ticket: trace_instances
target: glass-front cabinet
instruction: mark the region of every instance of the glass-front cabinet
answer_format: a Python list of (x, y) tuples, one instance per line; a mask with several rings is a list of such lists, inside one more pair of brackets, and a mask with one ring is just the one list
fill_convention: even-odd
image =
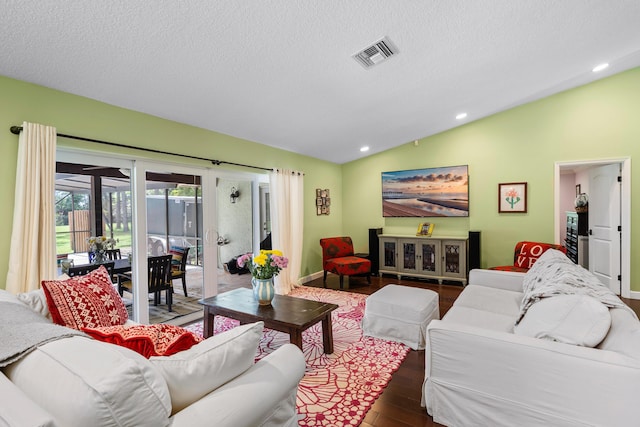
[(396, 274), (400, 279), (402, 275), (437, 279), (441, 284), (443, 280), (456, 280), (466, 284), (467, 276), (467, 238), (447, 237), (415, 237), (403, 236), (381, 235), (379, 241), (380, 273)]
[(380, 269), (389, 270), (397, 270), (397, 257), (398, 253), (397, 248), (397, 239), (393, 238), (379, 238), (380, 258)]
[(442, 244), (443, 258), (443, 268), (442, 276), (459, 279), (460, 278), (466, 278), (467, 271), (466, 262), (467, 256), (466, 241), (454, 240), (444, 240), (440, 243)]
[(427, 241), (423, 241), (415, 239), (400, 239), (401, 257), (402, 263), (400, 266), (399, 271), (403, 272), (409, 275), (413, 273), (435, 275), (439, 276), (441, 263), (439, 262), (441, 255), (440, 241), (436, 240)]

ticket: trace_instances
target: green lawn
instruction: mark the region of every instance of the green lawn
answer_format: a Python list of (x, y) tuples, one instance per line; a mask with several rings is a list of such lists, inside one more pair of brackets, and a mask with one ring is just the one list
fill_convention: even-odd
[[(59, 254), (73, 253), (74, 251), (71, 246), (71, 235), (69, 231), (69, 225), (65, 226), (56, 226), (56, 253)], [(131, 231), (125, 232), (116, 228), (113, 236), (117, 241), (116, 248), (126, 248), (131, 247)]]

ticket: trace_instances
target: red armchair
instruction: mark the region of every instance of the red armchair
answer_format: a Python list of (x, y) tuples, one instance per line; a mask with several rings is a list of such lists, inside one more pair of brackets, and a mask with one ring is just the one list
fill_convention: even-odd
[(329, 238), (320, 239), (320, 244), (322, 248), (324, 277), (323, 282), (326, 288), (327, 271), (340, 276), (340, 289), (343, 289), (343, 276), (360, 275), (366, 275), (368, 283), (371, 283), (371, 261), (364, 258), (354, 256), (354, 251), (351, 237), (333, 237)]
[(566, 254), (566, 247), (559, 245), (546, 243), (526, 241), (521, 241), (516, 244), (514, 251), (514, 264), (510, 265), (493, 267), (489, 268), (492, 270), (498, 270), (520, 272), (527, 272), (544, 252), (549, 249), (555, 249), (561, 251)]

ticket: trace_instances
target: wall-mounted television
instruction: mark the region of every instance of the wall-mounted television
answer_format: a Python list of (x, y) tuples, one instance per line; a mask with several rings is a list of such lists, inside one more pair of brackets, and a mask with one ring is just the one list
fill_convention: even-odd
[(468, 165), (386, 172), (382, 172), (382, 183), (383, 217), (469, 217)]

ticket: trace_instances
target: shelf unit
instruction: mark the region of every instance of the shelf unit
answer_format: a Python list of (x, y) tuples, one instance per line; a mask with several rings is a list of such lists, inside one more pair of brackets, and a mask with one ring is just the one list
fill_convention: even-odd
[(588, 268), (588, 236), (587, 217), (586, 212), (585, 214), (568, 211), (566, 214), (566, 231), (565, 246), (567, 249), (567, 257), (575, 263), (587, 268)]
[(383, 234), (379, 236), (379, 273), (396, 274), (399, 280), (402, 276), (408, 276), (435, 279), (440, 283), (444, 280), (460, 281), (464, 285), (467, 281), (467, 237), (437, 237), (394, 235)]

